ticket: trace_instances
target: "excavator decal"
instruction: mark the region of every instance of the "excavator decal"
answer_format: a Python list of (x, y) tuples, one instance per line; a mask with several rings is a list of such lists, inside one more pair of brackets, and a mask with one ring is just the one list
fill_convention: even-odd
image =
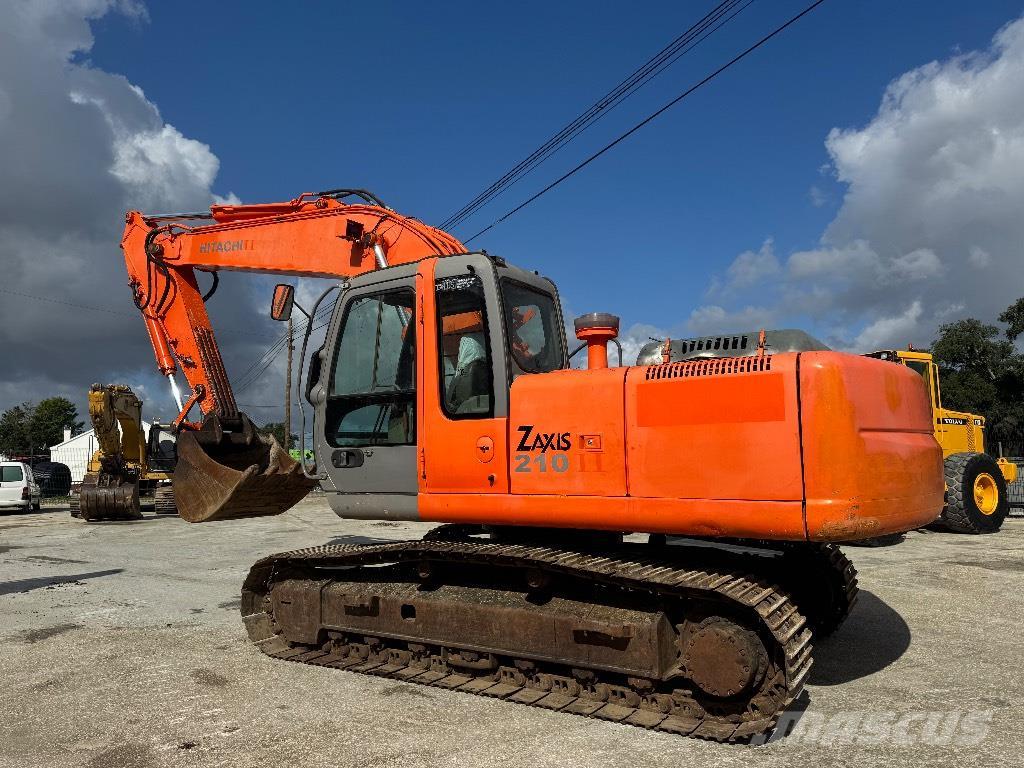
[(516, 451), (534, 451), (538, 450), (545, 454), (548, 450), (567, 451), (571, 450), (572, 445), (569, 432), (543, 432), (533, 433), (534, 425), (521, 425), (516, 427), (516, 430), (522, 433)]

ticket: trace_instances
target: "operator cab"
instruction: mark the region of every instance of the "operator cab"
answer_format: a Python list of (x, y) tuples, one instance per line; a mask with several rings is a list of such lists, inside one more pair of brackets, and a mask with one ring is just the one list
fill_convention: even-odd
[[(480, 462), (481, 446), (500, 446), (504, 455), (511, 384), (520, 377), (561, 370), (568, 366), (564, 325), (557, 290), (552, 281), (480, 252), (387, 267), (354, 278), (342, 287), (322, 349), (311, 358), (307, 398), (314, 407), (316, 455), (331, 458), (324, 489), (337, 495), (331, 505), (343, 516), (377, 515), (382, 496), (396, 518), (415, 516), (415, 497), (424, 485), (478, 492), (508, 492), (508, 474), (489, 464), (496, 448)], [(275, 309), (286, 306), (289, 296), (275, 298)]]

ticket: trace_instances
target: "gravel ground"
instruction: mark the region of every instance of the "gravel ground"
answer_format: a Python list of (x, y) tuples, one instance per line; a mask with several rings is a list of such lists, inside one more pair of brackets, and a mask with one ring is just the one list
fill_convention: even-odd
[(354, 543), (421, 536), (429, 525), (341, 521), (313, 496), (281, 517), (196, 526), (169, 517), (105, 525), (87, 525), (58, 510), (0, 516), (0, 766), (123, 768), (138, 766), (636, 766), (883, 765), (1019, 765), (1024, 740), (1012, 704), (1023, 696), (1024, 520), (1010, 520), (1000, 534), (983, 538), (914, 531), (898, 546), (848, 549), (861, 574), (862, 597), (849, 621), (835, 637), (817, 644), (815, 668), (796, 712), (795, 732), (761, 746), (718, 745), (431, 688), (271, 660), (249, 645), (238, 614), (240, 585), (251, 562), (270, 552), (322, 543)]

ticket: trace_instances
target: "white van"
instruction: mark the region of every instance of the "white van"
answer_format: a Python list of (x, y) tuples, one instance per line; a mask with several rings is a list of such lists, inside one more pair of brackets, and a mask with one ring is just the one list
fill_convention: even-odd
[(26, 511), (40, 509), (41, 498), (40, 489), (34, 479), (31, 468), (23, 463), (5, 461), (0, 463), (0, 510), (11, 509), (18, 509)]

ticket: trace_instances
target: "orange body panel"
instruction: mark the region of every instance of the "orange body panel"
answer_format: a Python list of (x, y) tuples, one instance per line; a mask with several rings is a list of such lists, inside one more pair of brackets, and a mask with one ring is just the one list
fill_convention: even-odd
[(660, 366), (631, 368), (627, 381), (628, 460), (631, 495), (641, 497), (791, 501), (802, 500), (798, 404), (795, 354), (677, 363)]
[[(428, 481), (418, 501), (421, 519), (433, 521), (585, 528), (763, 539), (845, 541), (915, 528), (933, 521), (944, 503), (941, 452), (932, 435), (928, 403), (915, 373), (859, 356), (822, 352), (664, 364), (657, 366), (556, 372), (518, 378), (512, 386), (508, 452), (511, 494), (442, 493)], [(428, 450), (452, 451), (431, 435)]]
[(435, 522), (456, 522), (499, 525), (514, 525), (663, 533), (703, 536), (789, 540), (805, 539), (801, 502), (758, 502), (725, 500), (539, 495), (514, 495), (440, 494), (427, 493), (419, 496), (420, 520)]
[(815, 352), (802, 354), (800, 371), (802, 397), (807, 530), (811, 540), (857, 539), (910, 529), (933, 522), (945, 503), (941, 448), (934, 438), (929, 401), (918, 374), (907, 368), (864, 357)]
[(627, 494), (623, 397), (626, 368), (584, 370), (568, 370), (539, 375), (520, 376), (511, 386), (509, 427), (510, 481), (512, 494), (614, 496), (623, 497)]

